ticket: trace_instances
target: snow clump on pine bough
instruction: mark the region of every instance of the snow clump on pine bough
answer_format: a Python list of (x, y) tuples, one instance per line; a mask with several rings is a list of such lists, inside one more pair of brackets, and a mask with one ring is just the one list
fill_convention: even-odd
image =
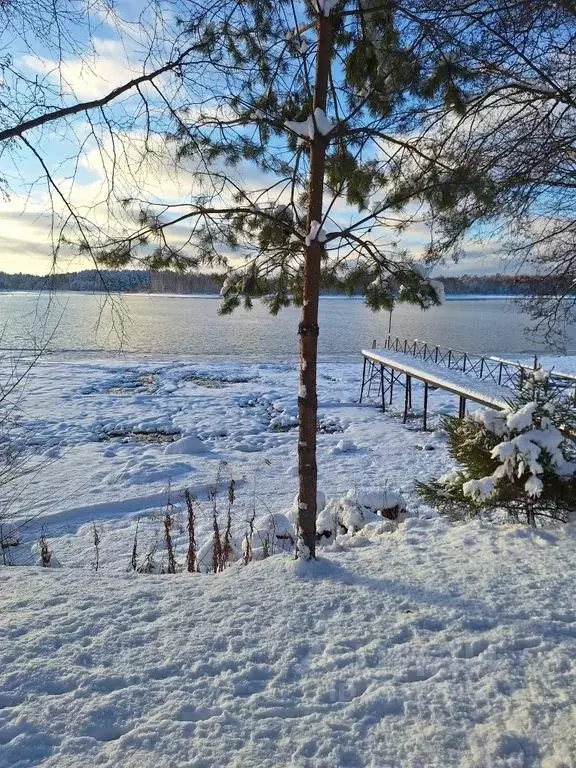
[(566, 438), (548, 417), (543, 417), (536, 423), (538, 402), (529, 402), (517, 409), (509, 408), (496, 416), (486, 417), (484, 413), (474, 414), (473, 420), (480, 423), (499, 437), (504, 436), (510, 438), (497, 444), (492, 450), (490, 456), (499, 463), (492, 475), (477, 479), (471, 479), (463, 484), (462, 489), (465, 496), (483, 499), (489, 498), (495, 493), (498, 482), (507, 479), (520, 478), (529, 473), (524, 484), (525, 492), (532, 498), (538, 498), (544, 490), (544, 485), (539, 476), (544, 473), (544, 459), (560, 478), (574, 477), (576, 470), (576, 464), (565, 457), (562, 447)]
[(313, 140), (315, 136), (316, 130), (322, 135), (326, 136), (334, 131), (338, 124), (329, 121), (323, 109), (317, 107), (314, 111), (313, 115), (309, 115), (307, 119), (303, 121), (285, 121), (285, 127), (302, 138)]
[(306, 246), (310, 246), (312, 242), (317, 241), (321, 243), (326, 242), (326, 234), (322, 228), (320, 222), (313, 220), (310, 225), (310, 230), (306, 236), (305, 241)]
[(318, 11), (324, 15), (325, 17), (329, 16), (333, 8), (337, 5), (340, 0), (317, 0), (317, 7)]

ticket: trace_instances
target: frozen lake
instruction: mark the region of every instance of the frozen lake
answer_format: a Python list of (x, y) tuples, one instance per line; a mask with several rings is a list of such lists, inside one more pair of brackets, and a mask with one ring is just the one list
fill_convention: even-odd
[[(231, 316), (218, 316), (219, 299), (212, 297), (130, 294), (110, 300), (102, 296), (72, 293), (52, 295), (31, 293), (0, 293), (0, 326), (3, 330), (0, 347), (28, 347), (47, 342), (50, 350), (103, 351), (175, 356), (213, 356), (230, 355), (248, 358), (288, 357), (298, 353), (297, 329), (299, 310), (295, 307), (284, 310), (276, 317), (270, 316), (264, 304), (256, 303), (252, 311), (239, 310)], [(513, 302), (501, 299), (469, 300), (451, 301), (425, 312), (401, 304), (394, 312), (392, 318), (392, 335), (422, 340), (472, 352), (519, 354), (545, 350), (547, 345), (527, 337), (524, 332), (527, 319)], [(357, 355), (362, 346), (371, 346), (373, 338), (381, 345), (388, 334), (389, 313), (374, 314), (366, 308), (362, 300), (333, 297), (321, 299), (320, 322), (320, 355), (334, 357)], [(576, 329), (573, 328), (567, 352), (576, 353)]]

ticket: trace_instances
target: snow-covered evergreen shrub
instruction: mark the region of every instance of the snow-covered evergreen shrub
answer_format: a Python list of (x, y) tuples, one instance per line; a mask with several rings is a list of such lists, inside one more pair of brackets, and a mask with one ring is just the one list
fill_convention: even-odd
[(504, 411), (478, 410), (463, 418), (445, 417), (444, 428), (448, 434), (450, 455), (458, 461), (460, 467), (435, 481), (416, 484), (420, 496), (426, 501), (454, 517), (473, 516), (484, 511), (503, 510), (515, 520), (524, 519), (534, 526), (537, 516), (566, 522), (576, 510), (576, 446), (572, 437), (576, 432), (576, 419), (571, 399), (554, 389), (547, 374), (539, 369), (518, 383), (517, 394)]

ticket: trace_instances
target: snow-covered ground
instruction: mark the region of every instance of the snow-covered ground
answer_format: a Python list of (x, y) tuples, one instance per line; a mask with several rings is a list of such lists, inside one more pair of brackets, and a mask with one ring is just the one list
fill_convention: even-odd
[[(319, 446), (320, 488), (328, 499), (341, 498), (348, 490), (400, 491), (407, 504), (406, 521), (372, 526), (322, 549), (320, 561), (309, 565), (282, 554), (245, 566), (238, 563), (221, 574), (142, 575), (128, 571), (137, 526), (140, 561), (158, 541), (157, 564), (166, 564), (160, 529), (166, 508), (177, 518), (173, 531), (177, 561), (183, 563), (187, 544), (182, 489), (189, 488), (196, 498), (199, 543), (210, 534), (213, 489), (219, 511), (227, 511), (226, 487), (231, 477), (237, 482), (233, 516), (236, 542), (253, 514), (290, 513), (297, 487), (295, 426), (297, 378), (295, 363), (77, 360), (44, 360), (32, 369), (13, 436), (16, 445), (27, 446), (29, 473), (17, 488), (4, 489), (11, 521), (22, 544), (5, 551), (10, 559), (27, 567), (0, 569), (0, 768), (91, 766), (325, 766), (519, 768), (571, 768), (576, 765), (576, 533), (570, 528), (539, 531), (477, 523), (451, 525), (418, 502), (412, 481), (443, 474), (452, 467), (441, 433), (422, 433), (419, 417), (401, 424), (401, 393), (394, 411), (382, 415), (374, 400), (358, 405), (361, 363), (321, 363), (319, 374), (320, 423)], [(36, 539), (43, 532), (61, 568), (37, 568)], [(434, 391), (429, 405), (436, 415), (456, 411), (455, 397)], [(421, 406), (421, 393), (415, 387), (414, 408)], [(96, 572), (95, 529), (100, 539)]]
[[(21, 405), (19, 425), (12, 437), (28, 446), (35, 474), (23, 478), (11, 508), (23, 519), (35, 518), (23, 531), (23, 538), (33, 543), (42, 531), (50, 538), (58, 560), (66, 566), (89, 567), (93, 557), (93, 521), (100, 527), (101, 567), (123, 571), (129, 562), (136, 523), (140, 525), (140, 535), (155, 535), (168, 502), (182, 509), (181, 489), (187, 488), (199, 498), (199, 533), (211, 531), (209, 491), (217, 485), (223, 491), (230, 477), (235, 480), (237, 496), (234, 519), (241, 534), (254, 509), (258, 517), (269, 512), (289, 512), (297, 490), (296, 448), (297, 366), (291, 362), (253, 364), (231, 363), (68, 361), (43, 360), (32, 370)], [(319, 486), (326, 497), (340, 497), (353, 487), (398, 489), (410, 500), (409, 512), (417, 514), (419, 504), (412, 488), (413, 479), (445, 473), (447, 459), (441, 436), (420, 432), (421, 420), (416, 415), (407, 428), (401, 424), (402, 394), (397, 393), (397, 415), (385, 416), (377, 409), (377, 397), (358, 406), (362, 363), (325, 363), (319, 368)], [(434, 393), (430, 399), (437, 412), (454, 412), (456, 399), (448, 394)], [(21, 563), (33, 563), (37, 556), (29, 546), (10, 551), (11, 558)], [(415, 408), (421, 407), (422, 395), (417, 391), (414, 396)]]

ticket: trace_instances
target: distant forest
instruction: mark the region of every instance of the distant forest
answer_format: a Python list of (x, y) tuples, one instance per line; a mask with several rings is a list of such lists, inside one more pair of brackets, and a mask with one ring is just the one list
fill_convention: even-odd
[[(222, 283), (222, 276), (202, 273), (184, 274), (169, 271), (153, 272), (142, 270), (122, 270), (118, 271), (106, 270), (84, 270), (84, 271), (44, 276), (0, 272), (0, 291), (43, 290), (97, 292), (103, 291), (136, 293), (141, 292), (185, 294), (218, 294)], [(540, 278), (532, 276), (506, 276), (497, 274), (488, 276), (472, 275), (465, 275), (458, 277), (441, 277), (447, 295), (519, 295), (546, 292), (547, 287)], [(336, 294), (335, 290), (325, 290), (324, 294)], [(551, 284), (548, 288), (552, 293), (554, 288)]]
[(219, 294), (223, 279), (216, 275), (199, 273), (193, 274), (183, 274), (169, 271), (153, 272), (142, 270), (103, 270), (99, 271), (94, 269), (75, 272), (43, 276), (24, 274), (10, 274), (0, 271), (0, 290), (7, 291), (30, 290), (43, 290), (94, 292), (108, 291), (113, 292), (145, 293), (149, 292), (187, 294), (192, 293)]

